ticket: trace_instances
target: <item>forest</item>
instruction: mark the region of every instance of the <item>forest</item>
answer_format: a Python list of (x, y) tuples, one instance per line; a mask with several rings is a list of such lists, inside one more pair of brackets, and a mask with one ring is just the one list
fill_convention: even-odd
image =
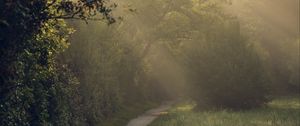
[(299, 126), (300, 108), (300, 51), (299, 0), (120, 0), (0, 0), (0, 126)]

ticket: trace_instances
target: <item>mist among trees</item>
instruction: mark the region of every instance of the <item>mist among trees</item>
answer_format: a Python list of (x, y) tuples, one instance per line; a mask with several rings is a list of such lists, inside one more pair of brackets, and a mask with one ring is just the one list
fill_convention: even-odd
[[(226, 109), (239, 111), (265, 107), (274, 98), (280, 96), (299, 96), (300, 87), (299, 74), (299, 0), (165, 0), (130, 0), (120, 1), (98, 0), (80, 0), (76, 1), (52, 0), (13, 1), (9, 0), (1, 0), (0, 5), (0, 53), (1, 59), (0, 66), (0, 125), (6, 126), (45, 125), (70, 125), (87, 126), (102, 125), (106, 126), (115, 125), (125, 125), (127, 121), (140, 113), (165, 101), (174, 101), (190, 100), (196, 103), (195, 111), (220, 110)], [(124, 118), (122, 114), (128, 113)]]

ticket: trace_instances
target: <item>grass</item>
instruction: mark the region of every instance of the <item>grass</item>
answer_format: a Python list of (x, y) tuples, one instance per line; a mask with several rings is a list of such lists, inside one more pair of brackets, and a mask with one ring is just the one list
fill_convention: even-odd
[(150, 126), (300, 126), (300, 101), (299, 97), (288, 97), (276, 99), (269, 103), (267, 107), (261, 108), (245, 111), (231, 111), (227, 110), (217, 111), (193, 112), (192, 110), (195, 105), (191, 103), (182, 103), (175, 106), (174, 108), (170, 110), (168, 114), (162, 116), (153, 122)]

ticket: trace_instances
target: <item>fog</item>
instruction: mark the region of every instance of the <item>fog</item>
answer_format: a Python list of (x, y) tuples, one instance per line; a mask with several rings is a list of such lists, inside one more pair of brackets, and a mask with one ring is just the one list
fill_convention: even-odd
[[(125, 53), (125, 59), (128, 52), (135, 57), (133, 61), (135, 65), (139, 64), (141, 68), (133, 68), (136, 69), (143, 69), (144, 77), (153, 79), (155, 86), (155, 90), (159, 89), (166, 95), (177, 97), (187, 95), (192, 86), (188, 83), (197, 83), (195, 82), (208, 83), (207, 81), (197, 79), (201, 78), (201, 73), (210, 78), (204, 71), (222, 71), (221, 68), (206, 68), (209, 63), (205, 63), (203, 57), (209, 57), (212, 50), (216, 48), (218, 52), (229, 53), (225, 51), (227, 47), (233, 48), (233, 45), (223, 46), (213, 42), (215, 38), (222, 40), (226, 32), (232, 32), (232, 41), (241, 41), (240, 38), (245, 38), (246, 45), (250, 45), (254, 46), (253, 51), (258, 54), (257, 58), (261, 59), (262, 68), (266, 74), (263, 78), (268, 81), (269, 87), (277, 87), (273, 90), (280, 90), (283, 86), (287, 91), (294, 86), (287, 86), (292, 85), (296, 86), (299, 81), (297, 69), (299, 61), (296, 57), (299, 56), (299, 22), (299, 1), (295, 0), (253, 0), (211, 1), (195, 0), (183, 2), (178, 0), (162, 0), (152, 1), (127, 0), (125, 1), (110, 1), (110, 4), (114, 3), (118, 6), (112, 10), (112, 15), (117, 19), (116, 23), (107, 26), (103, 23), (91, 23), (86, 26), (82, 23), (77, 29), (81, 34), (75, 35), (73, 41), (84, 36), (92, 41), (91, 47), (101, 43), (115, 42), (119, 47), (126, 46), (120, 53)], [(82, 29), (94, 31), (96, 33), (83, 34), (81, 33)], [(133, 79), (141, 78), (135, 72)], [(247, 57), (241, 57), (237, 60), (248, 60)], [(214, 58), (220, 57), (222, 55), (216, 54)], [(96, 34), (103, 34), (103, 39)], [(76, 47), (71, 47), (76, 53)], [(232, 63), (232, 59), (225, 59)], [(96, 58), (100, 62), (106, 62)], [(215, 63), (217, 66), (223, 63)], [(101, 30), (104, 26), (106, 31)], [(97, 30), (92, 29), (100, 29), (101, 33)], [(198, 74), (196, 69), (200, 69)], [(75, 42), (72, 46), (76, 46)], [(115, 45), (108, 45), (113, 47)], [(205, 49), (207, 47), (212, 49)]]
[[(101, 125), (105, 126), (124, 125), (128, 121), (150, 108), (156, 107), (163, 103), (171, 103), (166, 108), (172, 103), (188, 104), (192, 116), (194, 112), (213, 110), (224, 110), (221, 115), (230, 111), (236, 111), (253, 110), (263, 111), (265, 115), (272, 109), (271, 119), (276, 119), (273, 110), (280, 113), (278, 126), (297, 117), (289, 119), (282, 115), (293, 116), (294, 108), (275, 108), (269, 104), (279, 97), (299, 97), (300, 84), (299, 77), (299, 50), (300, 46), (299, 27), (299, 0), (30, 0), (0, 0), (0, 58), (0, 125), (57, 125), (92, 126)], [(174, 117), (166, 114), (167, 120)], [(299, 104), (292, 102), (293, 105), (299, 108)], [(282, 102), (289, 101), (284, 99), (278, 99)], [(261, 118), (266, 120), (269, 125), (269, 119)], [(214, 113), (211, 117), (215, 118)]]

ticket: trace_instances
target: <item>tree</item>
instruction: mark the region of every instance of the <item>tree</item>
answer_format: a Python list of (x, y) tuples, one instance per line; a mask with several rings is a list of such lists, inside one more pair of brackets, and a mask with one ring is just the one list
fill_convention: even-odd
[(268, 81), (262, 66), (262, 62), (253, 45), (245, 35), (241, 34), (240, 27), (238, 20), (231, 15), (223, 13), (221, 10), (222, 3), (207, 1), (198, 1), (199, 3), (191, 7), (180, 4), (174, 8), (174, 11), (169, 12), (161, 26), (162, 35), (167, 42), (166, 45), (181, 61), (186, 68), (186, 73), (188, 73), (187, 79), (190, 86), (191, 95), (197, 103), (199, 109), (204, 109), (213, 107), (218, 108), (245, 109), (264, 105), (268, 100), (268, 89), (266, 85)]
[(200, 109), (208, 107), (242, 109), (257, 107), (265, 104), (268, 100), (267, 98), (268, 94), (264, 72), (260, 59), (252, 47), (247, 45), (247, 41), (242, 37), (237, 34), (233, 34), (229, 25), (229, 29), (217, 29), (218, 32), (208, 35), (207, 39), (200, 41), (194, 49), (186, 48), (190, 50), (187, 55), (188, 59), (186, 59), (191, 70), (192, 86), (193, 93), (192, 95), (197, 102)]
[[(264, 68), (268, 74), (268, 78), (270, 79), (271, 93), (274, 95), (288, 95), (297, 93), (299, 89), (296, 85), (298, 85), (299, 78), (296, 77), (299, 75), (299, 58), (298, 45), (297, 40), (299, 37), (299, 33), (298, 26), (299, 28), (298, 11), (299, 8), (298, 3), (300, 3), (296, 0), (280, 1), (282, 0), (264, 0), (260, 1), (244, 0), (233, 0), (231, 6), (228, 6), (228, 10), (229, 10), (231, 14), (237, 15), (237, 16), (241, 22), (241, 30), (251, 36), (249, 38), (256, 46), (256, 50), (259, 54), (263, 61)], [(275, 10), (271, 8), (279, 8)], [(277, 15), (280, 11), (281, 15)]]
[(69, 98), (76, 95), (78, 81), (66, 67), (66, 66), (57, 62), (56, 57), (70, 45), (67, 40), (72, 31), (66, 24), (63, 19), (70, 19), (93, 20), (100, 14), (100, 18), (106, 19), (110, 23), (115, 21), (110, 15), (111, 9), (107, 7), (103, 0), (95, 0), (89, 1), (81, 0), (76, 2), (55, 0), (41, 0), (25, 1), (19, 0), (15, 1), (7, 0), (2, 0), (0, 3), (0, 39), (1, 43), (0, 52), (1, 65), (0, 72), (0, 125), (70, 125), (74, 116), (71, 112), (72, 107)]

